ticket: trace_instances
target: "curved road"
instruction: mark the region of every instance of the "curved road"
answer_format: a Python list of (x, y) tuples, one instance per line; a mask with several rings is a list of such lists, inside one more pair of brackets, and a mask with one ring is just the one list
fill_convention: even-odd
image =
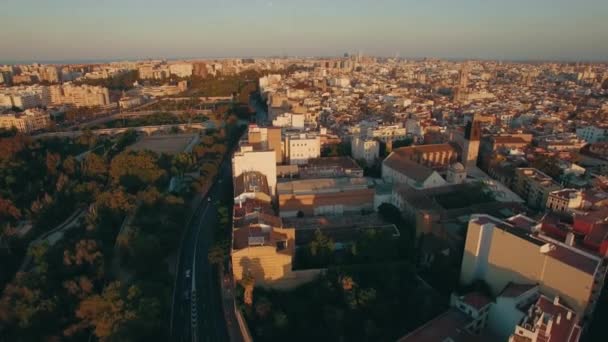
[(222, 307), (221, 296), (216, 270), (209, 264), (207, 256), (209, 249), (213, 243), (213, 231), (218, 222), (218, 208), (216, 201), (231, 195), (228, 191), (231, 180), (231, 158), (226, 158), (222, 164), (218, 174), (218, 177), (205, 198), (199, 198), (195, 201), (198, 205), (186, 228), (178, 263), (171, 321), (171, 341), (229, 341)]

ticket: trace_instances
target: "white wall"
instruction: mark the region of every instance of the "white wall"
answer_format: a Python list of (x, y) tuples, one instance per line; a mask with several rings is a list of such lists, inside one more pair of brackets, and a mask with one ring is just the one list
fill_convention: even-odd
[(270, 191), (273, 197), (275, 195), (275, 191), (277, 179), (276, 168), (276, 156), (275, 151), (272, 150), (268, 151), (259, 151), (237, 152), (232, 159), (233, 167), (233, 177), (237, 177), (243, 173), (249, 171), (257, 171), (265, 175), (267, 179)]

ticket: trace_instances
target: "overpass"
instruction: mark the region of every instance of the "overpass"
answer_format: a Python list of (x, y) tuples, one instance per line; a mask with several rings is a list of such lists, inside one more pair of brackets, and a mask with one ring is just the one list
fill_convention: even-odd
[[(204, 129), (214, 128), (213, 122), (208, 122), (202, 123), (178, 124), (161, 125), (147, 126), (129, 127), (111, 128), (91, 130), (89, 131), (95, 135), (103, 135), (112, 136), (124, 133), (131, 130), (149, 135), (159, 132), (167, 133), (176, 128), (182, 130), (191, 129), (206, 130)], [(39, 139), (61, 137), (73, 138), (81, 135), (86, 131), (82, 130), (76, 130), (78, 131), (55, 132), (44, 133), (37, 135), (31, 137), (35, 139)]]

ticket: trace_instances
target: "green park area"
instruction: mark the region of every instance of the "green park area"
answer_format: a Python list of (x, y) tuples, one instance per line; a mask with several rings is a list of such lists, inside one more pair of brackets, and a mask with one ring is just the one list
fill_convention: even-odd
[[(127, 148), (139, 138), (133, 130), (114, 138), (100, 138), (88, 132), (74, 139), (59, 139), (37, 140), (13, 132), (0, 138), (0, 253), (3, 263), (0, 273), (0, 285), (4, 290), (0, 298), (0, 334), (6, 341), (80, 341), (95, 338), (108, 341), (145, 341), (168, 340), (173, 280), (172, 270), (182, 231), (190, 211), (190, 201), (197, 192), (204, 191), (217, 172), (226, 150), (226, 137), (232, 131), (230, 126), (204, 133), (199, 144), (190, 153), (159, 154), (149, 151), (132, 151)], [(169, 192), (169, 184), (172, 177), (185, 180), (187, 186)]]

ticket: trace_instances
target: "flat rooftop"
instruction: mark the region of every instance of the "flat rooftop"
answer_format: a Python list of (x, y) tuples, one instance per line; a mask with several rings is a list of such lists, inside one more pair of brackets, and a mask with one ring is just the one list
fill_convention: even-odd
[(355, 178), (342, 177), (338, 178), (326, 178), (312, 179), (296, 180), (277, 183), (277, 193), (280, 195), (284, 195), (288, 194), (299, 195), (342, 192), (356, 190), (367, 189), (371, 187), (373, 183), (367, 178)]

